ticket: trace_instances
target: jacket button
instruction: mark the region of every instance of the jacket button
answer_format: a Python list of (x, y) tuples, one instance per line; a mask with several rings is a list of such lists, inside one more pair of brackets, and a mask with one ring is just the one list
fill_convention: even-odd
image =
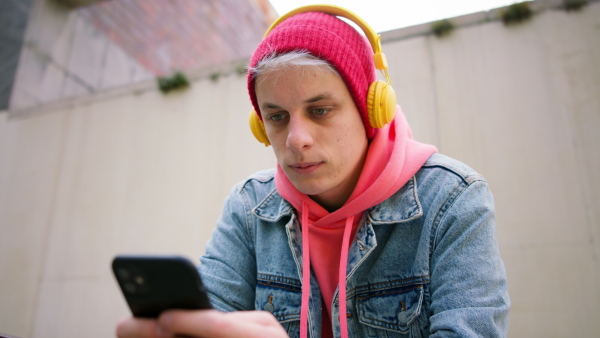
[(408, 319), (408, 315), (407, 311), (402, 311), (398, 314), (398, 318), (401, 323), (407, 323)]
[(363, 242), (359, 240), (358, 239), (357, 244), (359, 248), (359, 250), (364, 251), (366, 248), (365, 242), (364, 244)]
[(273, 299), (274, 297), (271, 295), (269, 295), (268, 300), (268, 302), (264, 305), (263, 310), (267, 311), (268, 312), (272, 313), (274, 312)]
[(402, 301), (400, 303), (400, 308), (401, 310), (399, 314), (398, 313), (398, 318), (401, 323), (407, 323), (408, 319), (408, 314), (405, 303), (406, 302)]

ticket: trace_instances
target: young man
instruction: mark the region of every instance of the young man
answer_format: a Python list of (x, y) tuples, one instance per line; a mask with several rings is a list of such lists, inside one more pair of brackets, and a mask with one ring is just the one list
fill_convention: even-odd
[[(506, 336), (509, 303), (504, 270), (495, 238), (494, 204), (485, 180), (471, 169), (457, 161), (436, 153), (435, 147), (413, 141), (411, 130), (400, 109), (392, 103), (393, 112), (386, 111), (386, 101), (395, 100), (387, 84), (376, 83), (373, 47), (354, 28), (332, 15), (316, 11), (300, 12), (276, 24), (255, 51), (249, 67), (248, 88), (255, 111), (251, 117), (255, 137), (272, 147), (277, 159), (277, 169), (256, 174), (233, 189), (199, 268), (217, 311), (168, 311), (156, 321), (128, 319), (119, 324), (117, 330), (120, 337), (184, 335), (202, 337), (291, 337), (470, 336)], [(318, 7), (323, 10), (341, 14), (339, 9)]]

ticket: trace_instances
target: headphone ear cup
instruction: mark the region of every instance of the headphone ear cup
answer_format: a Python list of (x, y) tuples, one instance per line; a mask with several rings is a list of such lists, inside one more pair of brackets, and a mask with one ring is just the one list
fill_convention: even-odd
[(394, 117), (396, 108), (396, 95), (394, 90), (389, 83), (381, 81), (375, 81), (370, 85), (367, 97), (367, 106), (370, 125), (374, 128), (380, 129), (392, 121)]
[(259, 118), (257, 114), (253, 108), (250, 112), (249, 119), (250, 128), (255, 138), (266, 146), (271, 145), (265, 131), (264, 124)]

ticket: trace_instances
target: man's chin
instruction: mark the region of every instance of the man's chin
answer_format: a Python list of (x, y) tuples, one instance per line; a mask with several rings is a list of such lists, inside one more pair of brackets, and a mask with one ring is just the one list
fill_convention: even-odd
[(290, 179), (290, 180), (296, 189), (300, 192), (306, 195), (310, 196), (317, 195), (321, 193), (322, 193), (322, 184), (320, 184), (315, 180), (306, 180)]

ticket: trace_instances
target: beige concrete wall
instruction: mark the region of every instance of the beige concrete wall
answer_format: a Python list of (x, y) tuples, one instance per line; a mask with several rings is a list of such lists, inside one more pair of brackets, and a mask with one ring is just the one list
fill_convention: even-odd
[[(248, 103), (244, 78), (231, 74), (216, 81), (196, 80), (190, 89), (165, 96), (148, 86), (124, 94), (70, 102), (21, 116), (15, 111), (0, 113), (0, 332), (23, 337), (112, 337), (115, 321), (129, 313), (109, 269), (111, 258), (118, 253), (179, 253), (196, 261), (203, 249), (231, 186), (254, 171), (274, 165), (271, 150), (254, 141), (247, 127)], [(384, 48), (391, 65), (392, 81), (417, 139), (436, 144), (442, 152), (462, 160), (487, 176), (496, 199), (498, 214), (498, 236), (508, 275), (513, 307), (510, 318), (510, 335), (516, 337), (596, 337), (600, 331), (600, 206), (600, 153), (594, 147), (600, 143), (600, 33), (600, 3), (594, 2), (578, 13), (546, 9), (524, 24), (507, 28), (498, 21), (471, 23), (457, 29), (445, 40), (422, 34), (406, 37), (408, 29), (385, 34)]]
[(513, 27), (506, 27), (497, 21), (458, 28), (448, 38), (438, 39), (430, 35), (392, 41), (384, 44), (384, 51), (393, 58), (392, 80), (417, 138), (435, 143), (442, 152), (466, 162), (484, 175), (489, 181), (496, 200), (499, 240), (509, 279), (509, 289), (513, 304), (510, 319), (510, 334), (515, 337), (594, 337), (600, 334), (600, 251), (600, 152), (596, 149), (600, 142), (600, 39), (600, 3), (595, 2), (580, 13), (567, 13), (561, 10), (545, 10), (530, 21)]
[(128, 312), (110, 272), (110, 261), (117, 253), (178, 253), (197, 261), (217, 219), (224, 199), (233, 185), (254, 171), (271, 167), (275, 161), (271, 151), (253, 140), (245, 119), (251, 106), (246, 99), (245, 78), (232, 75), (214, 83), (207, 81), (196, 82), (188, 91), (166, 95), (154, 90), (23, 118), (9, 119), (6, 113), (0, 115), (0, 187), (0, 222), (3, 234), (0, 238), (0, 294), (3, 304), (0, 308), (0, 331), (24, 337), (106, 337), (112, 335), (114, 324)]

